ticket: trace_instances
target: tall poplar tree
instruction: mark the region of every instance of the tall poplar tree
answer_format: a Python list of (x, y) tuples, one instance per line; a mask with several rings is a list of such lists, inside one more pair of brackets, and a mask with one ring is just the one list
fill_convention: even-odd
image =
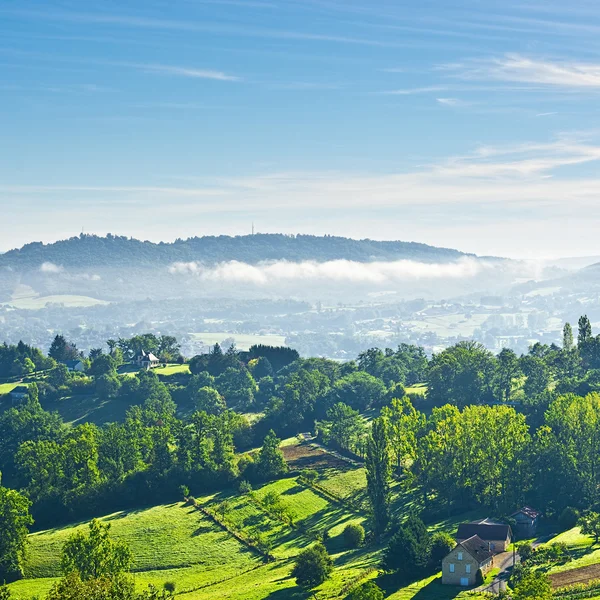
[(391, 460), (388, 433), (388, 424), (385, 418), (380, 417), (373, 421), (372, 432), (368, 439), (366, 463), (367, 475), (367, 489), (374, 516), (375, 528), (375, 534), (379, 537), (385, 530), (390, 520), (389, 509), (390, 483), (391, 473)]

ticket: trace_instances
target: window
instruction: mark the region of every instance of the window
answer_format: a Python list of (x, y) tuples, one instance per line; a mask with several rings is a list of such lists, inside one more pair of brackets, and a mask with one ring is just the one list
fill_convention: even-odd
[(466, 574), (470, 574), (471, 572), (471, 566), (470, 564), (466, 564), (465, 570)]
[(455, 564), (451, 563), (449, 566), (449, 571), (450, 573), (454, 573), (455, 571)]
[(458, 552), (458, 560), (461, 561), (463, 560), (463, 554), (462, 552)]

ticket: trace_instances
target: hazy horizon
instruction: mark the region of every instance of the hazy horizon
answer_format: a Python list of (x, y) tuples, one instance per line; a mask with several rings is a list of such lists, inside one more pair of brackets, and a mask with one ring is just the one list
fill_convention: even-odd
[(161, 4), (133, 0), (125, 5), (26, 0), (1, 7), (3, 45), (0, 49), (0, 100), (3, 143), (0, 147), (0, 207), (3, 211), (2, 250), (20, 246), (26, 241), (62, 239), (84, 231), (121, 234), (153, 240), (217, 233), (248, 234), (253, 220), (259, 231), (325, 233), (360, 238), (412, 240), (484, 255), (529, 258), (596, 255), (597, 249), (600, 141), (597, 101), (600, 83), (597, 34), (600, 29), (600, 8), (582, 0), (529, 5), (463, 1), (449, 5), (438, 0), (406, 10), (395, 2), (276, 0), (265, 2), (218, 0)]

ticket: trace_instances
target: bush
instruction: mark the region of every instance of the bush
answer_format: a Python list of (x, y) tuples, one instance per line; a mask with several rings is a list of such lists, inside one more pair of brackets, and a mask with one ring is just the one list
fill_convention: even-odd
[(296, 583), (300, 586), (308, 588), (312, 588), (324, 582), (329, 576), (333, 568), (333, 562), (324, 545), (318, 542), (300, 553), (296, 558), (292, 574), (296, 579)]
[(478, 569), (476, 575), (476, 585), (479, 586), (483, 585), (484, 581), (484, 577), (482, 569)]
[(179, 489), (179, 490), (181, 494), (184, 498), (188, 498), (190, 494), (190, 491), (188, 486), (186, 485), (181, 485)]
[(363, 543), (365, 538), (365, 531), (363, 526), (357, 523), (349, 523), (345, 528), (343, 533), (346, 546), (349, 548), (356, 548), (360, 547)]
[(430, 561), (430, 565), (433, 569), (437, 570), (441, 569), (442, 561), (456, 545), (455, 540), (448, 534), (439, 532), (433, 535), (431, 541)]
[(368, 582), (354, 589), (348, 596), (348, 600), (384, 600), (384, 595), (382, 591), (374, 582)]
[(175, 591), (176, 587), (176, 583), (171, 581), (169, 581), (164, 583), (163, 587), (166, 592), (173, 594)]
[(565, 531), (574, 528), (577, 524), (579, 520), (580, 516), (580, 512), (576, 508), (572, 507), (566, 507), (562, 512), (559, 517), (558, 521), (559, 527), (561, 531)]
[(318, 472), (316, 470), (310, 469), (305, 469), (301, 471), (300, 475), (308, 484), (312, 485), (316, 480), (318, 476)]
[(247, 481), (246, 480), (242, 480), (239, 485), (239, 492), (242, 494), (246, 494), (252, 492), (253, 489), (251, 484)]
[(522, 561), (526, 561), (532, 556), (533, 550), (532, 545), (528, 542), (523, 542), (516, 545), (516, 551), (520, 556)]

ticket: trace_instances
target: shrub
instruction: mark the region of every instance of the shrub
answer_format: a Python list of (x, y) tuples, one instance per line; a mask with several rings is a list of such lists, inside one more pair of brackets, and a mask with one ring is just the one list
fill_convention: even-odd
[(190, 491), (188, 486), (186, 485), (181, 485), (179, 489), (179, 490), (181, 494), (184, 498), (188, 498), (190, 494)]
[(312, 485), (316, 480), (318, 476), (318, 472), (316, 470), (310, 469), (303, 469), (300, 474), (303, 479), (309, 484)]
[(517, 544), (516, 548), (517, 552), (520, 556), (522, 561), (526, 561), (532, 556), (533, 550), (532, 545), (528, 542), (523, 542), (518, 544)]
[(252, 492), (252, 486), (248, 481), (244, 480), (242, 480), (239, 485), (239, 492), (242, 494), (246, 494)]
[(357, 523), (349, 523), (345, 528), (343, 533), (345, 542), (348, 548), (357, 548), (363, 544), (365, 537), (365, 531), (363, 526)]
[(579, 512), (576, 508), (572, 507), (566, 507), (559, 516), (558, 523), (561, 531), (565, 531), (574, 528), (577, 524), (579, 520), (580, 516)]
[(324, 545), (319, 542), (301, 552), (296, 558), (292, 574), (296, 579), (296, 583), (300, 586), (308, 588), (312, 588), (324, 582), (329, 576), (333, 568), (333, 562)]
[(368, 582), (354, 589), (348, 596), (348, 600), (383, 600), (384, 596), (383, 592), (374, 582)]
[(438, 570), (441, 568), (442, 561), (456, 545), (455, 540), (447, 533), (438, 532), (433, 535), (431, 541), (430, 561), (430, 565), (433, 569)]
[(480, 567), (477, 571), (476, 576), (476, 585), (479, 586), (483, 585), (484, 581), (484, 577), (483, 572), (481, 568)]
[(173, 594), (175, 591), (176, 587), (176, 583), (171, 581), (169, 581), (164, 583), (163, 587), (166, 592)]

